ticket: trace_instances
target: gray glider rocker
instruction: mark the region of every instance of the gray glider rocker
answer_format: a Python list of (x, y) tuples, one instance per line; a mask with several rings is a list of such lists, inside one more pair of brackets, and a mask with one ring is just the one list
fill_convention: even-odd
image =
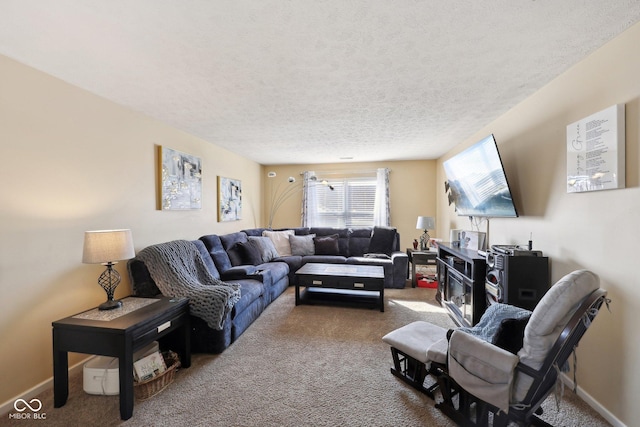
[[(550, 426), (537, 416), (542, 413), (540, 406), (554, 389), (560, 371), (566, 370), (567, 360), (594, 319), (603, 303), (609, 303), (606, 291), (599, 288), (599, 277), (587, 270), (578, 270), (567, 275), (550, 288), (532, 312), (503, 304), (492, 304), (473, 328), (459, 328), (450, 331), (427, 322), (417, 321), (393, 331), (382, 338), (390, 345), (394, 364), (391, 372), (416, 389), (434, 398), (434, 392), (439, 389), (443, 399), (436, 406), (460, 426), (488, 426), (491, 418), (494, 426), (507, 426), (511, 421), (523, 426), (533, 425)], [(436, 378), (433, 386), (425, 387), (424, 382), (428, 374)]]

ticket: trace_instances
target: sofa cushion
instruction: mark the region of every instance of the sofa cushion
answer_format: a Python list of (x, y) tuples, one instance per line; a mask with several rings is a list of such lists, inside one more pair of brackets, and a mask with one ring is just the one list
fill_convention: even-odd
[(272, 240), (268, 237), (249, 236), (247, 240), (257, 247), (260, 253), (262, 262), (264, 263), (269, 262), (273, 259), (278, 257), (278, 253), (274, 245)]
[(264, 274), (269, 273), (271, 280), (269, 283), (270, 284), (274, 283), (282, 279), (283, 277), (288, 276), (289, 271), (289, 267), (287, 263), (283, 262), (270, 262), (268, 263), (264, 263), (257, 266), (260, 272), (258, 274)]
[(393, 251), (393, 247), (397, 232), (395, 228), (387, 227), (381, 227), (377, 226), (374, 227), (369, 245), (368, 253), (383, 254), (390, 255)]
[(311, 255), (302, 257), (303, 264), (310, 263), (318, 263), (339, 264), (343, 264), (347, 262), (347, 258), (343, 256), (339, 255), (321, 255), (315, 254), (317, 255)]
[(255, 228), (251, 229), (245, 229), (240, 231), (244, 233), (248, 236), (258, 236), (258, 237), (262, 236), (264, 231), (267, 230), (272, 230), (269, 228)]
[(291, 251), (291, 255), (303, 256), (315, 254), (315, 247), (314, 240), (315, 234), (301, 236), (291, 235), (290, 234), (289, 239)]
[(233, 282), (240, 285), (240, 291), (241, 295), (240, 300), (235, 303), (232, 312), (232, 318), (236, 316), (238, 313), (242, 313), (245, 309), (264, 294), (264, 286), (260, 281), (251, 279), (247, 279), (243, 280), (238, 280)]
[(199, 240), (203, 242), (209, 254), (209, 256), (215, 264), (215, 266), (220, 273), (224, 273), (227, 269), (233, 267), (225, 247), (222, 243), (220, 236), (216, 235), (206, 235), (199, 238)]
[(294, 232), (295, 235), (300, 235), (298, 236), (313, 234), (309, 231), (311, 230), (307, 227), (293, 227), (295, 228), (291, 228)]
[(247, 235), (243, 232), (235, 232), (227, 234), (223, 235), (220, 235), (219, 238), (221, 242), (224, 249), (228, 250), (233, 247), (236, 243), (241, 242), (247, 242)]
[(128, 260), (127, 265), (132, 284), (133, 295), (140, 297), (153, 297), (162, 293), (160, 291), (157, 287), (143, 261), (136, 258)]
[(338, 235), (336, 234), (326, 236), (317, 236), (313, 238), (314, 242), (315, 252), (316, 255), (339, 255)]
[(270, 238), (273, 242), (279, 257), (280, 256), (288, 256), (292, 255), (292, 251), (291, 246), (289, 240), (289, 236), (294, 235), (294, 230), (273, 231), (265, 230), (262, 235)]
[(372, 232), (372, 227), (367, 227), (365, 228), (359, 228), (351, 229), (349, 237), (349, 256), (362, 256), (370, 250), (368, 250), (369, 246)]

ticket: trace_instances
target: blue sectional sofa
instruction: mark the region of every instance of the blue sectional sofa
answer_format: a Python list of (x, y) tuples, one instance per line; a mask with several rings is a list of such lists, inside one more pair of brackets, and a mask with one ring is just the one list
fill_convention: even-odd
[[(296, 228), (276, 231), (262, 228), (256, 228), (223, 235), (205, 235), (193, 241), (212, 276), (221, 280), (239, 284), (241, 296), (227, 315), (221, 330), (213, 329), (198, 317), (192, 316), (191, 346), (193, 352), (221, 353), (241, 335), (272, 301), (282, 294), (289, 285), (294, 285), (297, 279), (295, 271), (308, 262), (377, 265), (384, 266), (385, 288), (404, 288), (407, 277), (408, 256), (399, 250), (399, 236), (395, 229), (385, 228)], [(135, 296), (152, 297), (161, 293), (143, 261), (134, 257), (127, 263)], [(256, 243), (265, 243), (264, 239), (273, 239), (262, 235), (265, 231), (288, 239), (291, 243), (291, 253), (281, 254), (277, 251), (255, 251)]]

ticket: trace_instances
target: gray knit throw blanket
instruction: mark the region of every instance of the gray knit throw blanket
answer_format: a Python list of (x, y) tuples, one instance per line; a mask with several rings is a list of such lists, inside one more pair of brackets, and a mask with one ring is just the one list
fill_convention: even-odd
[(163, 295), (174, 297), (189, 297), (191, 314), (206, 321), (207, 325), (213, 329), (219, 330), (223, 329), (225, 317), (241, 297), (240, 286), (236, 284), (226, 283), (212, 276), (205, 264), (201, 254), (193, 242), (183, 240), (178, 240), (150, 246), (137, 253), (137, 258), (143, 261), (147, 267), (152, 278)]

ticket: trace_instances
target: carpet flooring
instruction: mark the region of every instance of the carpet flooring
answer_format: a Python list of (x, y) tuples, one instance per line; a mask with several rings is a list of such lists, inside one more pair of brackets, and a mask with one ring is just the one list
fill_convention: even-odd
[[(436, 407), (431, 399), (402, 383), (389, 372), (392, 362), (389, 348), (380, 338), (390, 331), (415, 320), (425, 320), (447, 328), (454, 326), (445, 311), (434, 301), (435, 289), (413, 288), (385, 290), (385, 313), (372, 309), (309, 305), (295, 306), (293, 287), (289, 289), (270, 305), (265, 311), (235, 343), (220, 355), (194, 354), (190, 368), (178, 371), (174, 382), (164, 391), (148, 400), (135, 402), (133, 418), (125, 422), (119, 419), (118, 396), (94, 396), (83, 392), (81, 371), (71, 376), (69, 397), (66, 406), (54, 409), (52, 391), (48, 390), (37, 397), (42, 401), (46, 420), (1, 420), (12, 426), (234, 426), (241, 427), (264, 426), (454, 426)], [(566, 390), (558, 412), (552, 396), (544, 403), (545, 419), (557, 426), (608, 426), (607, 422), (570, 391)]]

